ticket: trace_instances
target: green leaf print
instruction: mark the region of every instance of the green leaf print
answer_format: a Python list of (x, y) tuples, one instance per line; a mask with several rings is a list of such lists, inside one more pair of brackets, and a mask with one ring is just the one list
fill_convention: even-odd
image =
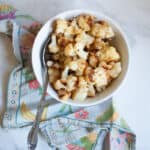
[(124, 119), (122, 117), (120, 120), (120, 125), (123, 129), (124, 128), (130, 129), (128, 125)]
[(43, 89), (44, 88), (40, 87), (37, 89), (39, 90), (39, 94), (42, 95), (43, 91)]
[(63, 104), (59, 111), (60, 113), (69, 112), (67, 113), (72, 113), (73, 111), (72, 112), (72, 107), (69, 105), (64, 104), (64, 106)]
[(73, 113), (72, 108), (73, 107), (69, 106), (69, 112), (72, 113)]
[(89, 137), (84, 137), (80, 139), (80, 140), (82, 144), (82, 148), (83, 147), (87, 150), (91, 150), (93, 145), (93, 143), (91, 143), (91, 141), (87, 138)]
[(23, 77), (24, 77), (26, 82), (34, 79), (35, 77), (33, 73), (31, 68), (29, 67), (26, 68), (22, 70), (24, 71), (21, 73), (23, 73)]
[(112, 104), (109, 108), (97, 117), (96, 122), (99, 123), (107, 121), (112, 117), (114, 110)]
[(31, 19), (29, 20), (35, 21), (35, 20), (32, 16), (28, 15), (16, 15), (16, 18), (22, 18)]
[(65, 110), (67, 105), (64, 104), (64, 106), (63, 104), (59, 111), (60, 112), (64, 112), (64, 110)]

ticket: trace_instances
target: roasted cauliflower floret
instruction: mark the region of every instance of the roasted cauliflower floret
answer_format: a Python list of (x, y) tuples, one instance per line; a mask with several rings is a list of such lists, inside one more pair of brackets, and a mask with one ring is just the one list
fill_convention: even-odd
[(75, 49), (75, 53), (81, 58), (87, 60), (88, 56), (88, 51), (87, 53), (84, 49), (84, 44), (80, 43), (76, 43), (74, 47)]
[(68, 44), (72, 42), (72, 39), (65, 37), (63, 35), (59, 35), (61, 36), (58, 36), (57, 40), (58, 46), (59, 46), (63, 48), (67, 46)]
[(87, 34), (83, 32), (81, 34), (77, 35), (77, 37), (75, 39), (76, 43), (74, 47), (77, 54), (80, 58), (87, 59), (88, 54), (89, 53), (84, 50), (86, 46), (87, 48), (94, 40), (94, 38)]
[(64, 35), (64, 36), (68, 38), (73, 39), (73, 37), (75, 33), (74, 32), (74, 28), (70, 26), (65, 30)]
[(67, 29), (66, 27), (65, 33), (64, 33), (66, 37), (71, 37), (75, 35), (80, 34), (82, 31), (78, 26), (75, 19), (71, 21), (68, 27)]
[(81, 15), (77, 17), (77, 20), (79, 27), (85, 31), (90, 31), (91, 25), (93, 24), (95, 17), (88, 15)]
[(78, 59), (77, 61), (78, 67), (76, 71), (76, 75), (78, 76), (83, 75), (85, 69), (87, 65), (87, 62), (83, 59)]
[(64, 89), (59, 90), (57, 91), (59, 96), (61, 100), (68, 100), (70, 98), (71, 94), (71, 92), (68, 92)]
[(49, 52), (52, 53), (57, 53), (59, 50), (59, 48), (56, 41), (56, 35), (54, 33), (51, 38), (51, 42), (48, 46)]
[(113, 78), (114, 78), (118, 77), (121, 72), (122, 68), (121, 69), (121, 64), (122, 63), (118, 62), (114, 64), (111, 70), (108, 71), (109, 75)]
[(71, 61), (66, 64), (67, 65), (64, 70), (63, 69), (62, 76), (61, 75), (62, 79), (66, 79), (67, 75), (68, 77), (69, 70), (74, 71), (77, 76), (83, 75), (83, 73), (87, 65), (87, 62), (83, 59), (79, 59), (75, 61)]
[(76, 55), (75, 50), (73, 46), (73, 44), (69, 43), (71, 44), (69, 44), (65, 47), (64, 52), (65, 56), (75, 56)]
[(89, 67), (86, 67), (84, 72), (85, 78), (88, 83), (90, 83), (94, 84), (93, 76), (94, 74), (94, 69), (93, 68), (88, 66)]
[(77, 77), (72, 75), (69, 75), (67, 78), (67, 91), (71, 91), (75, 89), (76, 87)]
[(112, 29), (106, 22), (101, 22), (103, 23), (96, 23), (92, 26), (91, 33), (94, 37), (98, 37), (103, 39), (112, 38), (114, 35), (114, 33)]
[(84, 77), (80, 76), (78, 79), (78, 86), (80, 87), (87, 88), (87, 82)]
[(70, 61), (68, 65), (70, 70), (74, 71), (78, 71), (77, 70), (79, 66), (77, 65), (79, 65), (77, 61)]
[(89, 61), (89, 65), (93, 67), (96, 67), (97, 66), (99, 61), (97, 57), (98, 56), (96, 56), (93, 54), (91, 54), (88, 59)]
[(67, 65), (62, 72), (61, 75), (61, 79), (67, 79), (69, 71), (69, 67)]
[(96, 93), (95, 89), (92, 83), (88, 83), (88, 96), (90, 97), (94, 97)]
[(66, 20), (62, 19), (57, 19), (55, 23), (56, 23), (56, 26), (55, 31), (57, 34), (60, 33), (64, 33), (66, 29), (68, 26), (68, 22)]
[(84, 101), (86, 98), (88, 94), (88, 88), (80, 88), (76, 89), (73, 93), (72, 98), (74, 100)]
[(83, 75), (83, 73), (87, 65), (87, 62), (83, 59), (79, 59), (75, 61), (71, 61), (68, 65), (68, 66), (70, 70), (74, 71), (77, 76)]
[(77, 43), (81, 43), (85, 46), (88, 46), (93, 43), (94, 39), (93, 37), (89, 35), (84, 32), (80, 33), (82, 34), (77, 35), (77, 38), (76, 36), (75, 40)]
[(77, 23), (76, 19), (73, 19), (70, 24), (70, 26), (72, 26), (74, 30), (74, 34), (77, 35), (75, 34), (80, 34), (82, 31), (82, 29), (80, 29)]
[(51, 54), (51, 59), (54, 61), (58, 61), (60, 57), (60, 54), (58, 53), (54, 54)]
[(59, 63), (53, 63), (52, 67), (58, 69), (61, 67)]
[(57, 80), (54, 84), (54, 87), (56, 90), (65, 89), (67, 88), (66, 85), (65, 86), (61, 80)]
[(85, 100), (86, 96), (87, 98), (88, 92), (88, 85), (86, 81), (83, 77), (79, 77), (78, 86), (76, 90), (74, 91), (72, 96), (73, 100), (77, 100), (81, 101)]
[(49, 61), (51, 60), (47, 61), (47, 66), (50, 67), (53, 65), (53, 61)]
[(99, 66), (103, 67), (103, 68), (108, 70), (112, 69), (113, 65), (112, 63), (114, 62), (108, 63), (104, 62), (106, 61), (101, 61), (103, 62), (100, 62)]
[(64, 66), (66, 67), (69, 63), (73, 61), (74, 60), (70, 57), (65, 57), (65, 59), (63, 63)]
[(101, 51), (100, 58), (101, 61), (111, 62), (112, 61), (118, 61), (120, 58), (120, 56), (115, 47), (109, 46), (111, 47), (107, 46), (104, 50)]
[(56, 81), (60, 76), (60, 73), (58, 69), (50, 67), (51, 68), (48, 68), (49, 82), (52, 83)]
[(62, 63), (63, 63), (65, 59), (63, 51), (59, 51), (58, 53), (54, 53), (52, 54), (51, 52), (50, 56), (50, 60), (53, 60), (54, 62), (58, 62), (62, 68), (61, 62)]
[(102, 88), (107, 85), (107, 78), (105, 70), (101, 67), (99, 67), (95, 69), (94, 72), (94, 76), (93, 77), (95, 85), (97, 91), (101, 91)]
[(101, 50), (102, 49), (108, 44), (106, 43), (102, 40), (100, 38), (96, 38), (94, 42), (93, 43), (93, 49)]
[(56, 90), (65, 89), (67, 91), (71, 91), (75, 89), (75, 86), (77, 81), (77, 77), (75, 76), (70, 75), (68, 76), (67, 77), (64, 81), (64, 79), (58, 80), (54, 83), (54, 87)]

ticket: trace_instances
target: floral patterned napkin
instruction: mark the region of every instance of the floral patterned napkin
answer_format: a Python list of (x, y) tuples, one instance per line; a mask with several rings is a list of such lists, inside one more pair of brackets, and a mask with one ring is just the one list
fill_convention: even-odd
[[(80, 107), (73, 107), (69, 105), (62, 104), (50, 99), (52, 98), (47, 94), (46, 97), (47, 100), (45, 106), (44, 111), (42, 115), (40, 127), (40, 131), (45, 137), (51, 149), (70, 150), (128, 150), (135, 150), (135, 135), (130, 129), (123, 118), (120, 115), (115, 107), (114, 103), (110, 100), (102, 104), (94, 106), (82, 108)], [(4, 4), (0, 4), (0, 32), (5, 33), (12, 38), (13, 48), (14, 54), (20, 63), (12, 72), (9, 79), (8, 86), (7, 102), (6, 111), (3, 118), (3, 128), (14, 128), (25, 127), (31, 125), (35, 118), (36, 110), (39, 100), (41, 96), (42, 89), (39, 84), (35, 78), (31, 65), (30, 58), (31, 54), (31, 50), (34, 39), (37, 33), (41, 27), (41, 23), (37, 21), (29, 15), (22, 13), (18, 11), (11, 6)]]

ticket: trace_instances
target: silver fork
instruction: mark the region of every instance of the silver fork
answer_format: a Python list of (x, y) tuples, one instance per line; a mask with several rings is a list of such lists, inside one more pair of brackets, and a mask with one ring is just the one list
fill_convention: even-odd
[(43, 92), (38, 106), (35, 120), (32, 127), (29, 132), (27, 140), (28, 148), (30, 150), (34, 150), (36, 148), (38, 141), (38, 137), (39, 125), (41, 118), (42, 113), (44, 108), (43, 105), (44, 107), (45, 98), (45, 94), (47, 90), (48, 80), (48, 74), (46, 65), (45, 60), (45, 54), (47, 46), (50, 40), (49, 37), (45, 42), (43, 46), (43, 49), (41, 58), (43, 78)]

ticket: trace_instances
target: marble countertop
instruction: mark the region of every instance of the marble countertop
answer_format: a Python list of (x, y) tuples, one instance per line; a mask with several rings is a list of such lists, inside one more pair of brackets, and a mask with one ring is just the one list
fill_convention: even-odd
[[(150, 132), (149, 128), (150, 126), (150, 121), (149, 117), (150, 111), (149, 107), (150, 105), (150, 98), (149, 94), (150, 90), (149, 86), (150, 84), (150, 52), (149, 48), (150, 40), (150, 0), (142, 0), (104, 0), (106, 1), (98, 0), (93, 1), (91, 0), (74, 0), (70, 2), (69, 0), (38, 0), (34, 1), (26, 0), (7, 0), (7, 3), (11, 4), (18, 9), (32, 15), (39, 20), (43, 22), (47, 20), (52, 16), (62, 11), (70, 9), (77, 9), (84, 8), (93, 10), (100, 11), (111, 17), (119, 23), (122, 27), (126, 33), (131, 47), (130, 52), (130, 56), (131, 60), (130, 63), (130, 67), (128, 77), (126, 82), (119, 92), (114, 96), (117, 105), (120, 112), (124, 117), (137, 136), (137, 150), (150, 150), (149, 138)], [(0, 37), (0, 90), (0, 112), (3, 111), (4, 105), (5, 103), (6, 87), (9, 75), (9, 74), (13, 68), (17, 63), (13, 55), (11, 42), (6, 36), (2, 35)], [(27, 150), (26, 141), (26, 137), (28, 133), (28, 128), (22, 129), (5, 130), (0, 128), (0, 150)], [(45, 149), (49, 149), (48, 145), (44, 139), (40, 138), (38, 145), (37, 150)]]

